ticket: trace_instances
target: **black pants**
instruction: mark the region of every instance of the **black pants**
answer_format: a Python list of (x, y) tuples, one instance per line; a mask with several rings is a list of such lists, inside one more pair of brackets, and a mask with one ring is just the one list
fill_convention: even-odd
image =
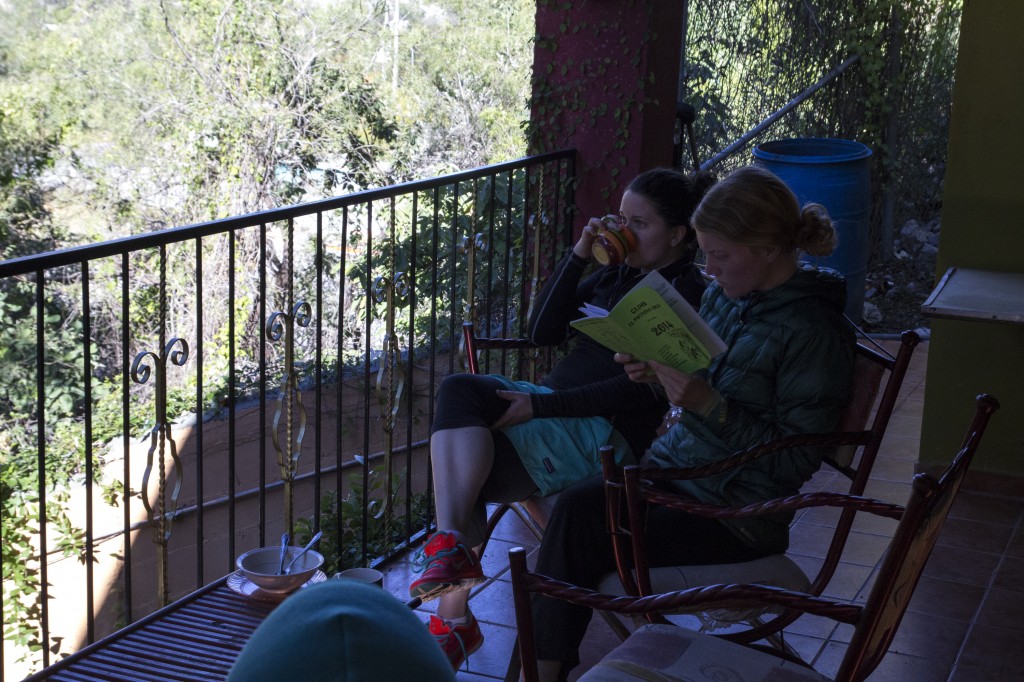
[[(615, 571), (614, 554), (605, 519), (605, 500), (603, 479), (596, 477), (571, 486), (560, 494), (545, 532), (535, 572), (594, 590), (604, 576)], [(662, 507), (654, 507), (648, 516), (647, 525), (648, 554), (651, 567), (729, 563), (752, 560), (763, 556), (742, 543), (730, 530), (717, 521)], [(536, 645), (539, 660), (562, 660), (564, 672), (579, 664), (578, 651), (592, 615), (591, 609), (541, 595), (535, 595), (532, 603), (536, 632)]]

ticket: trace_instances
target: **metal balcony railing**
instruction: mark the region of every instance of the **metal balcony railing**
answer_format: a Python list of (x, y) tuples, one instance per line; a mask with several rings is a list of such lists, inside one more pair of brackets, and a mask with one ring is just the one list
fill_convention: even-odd
[[(322, 528), (321, 550), (338, 558), (332, 566), (374, 565), (399, 552), (429, 530), (431, 491), (427, 445), (435, 388), (444, 375), (463, 369), (458, 347), (463, 319), (496, 335), (522, 334), (530, 302), (543, 277), (571, 241), (575, 151), (567, 150), (428, 180), (1, 262), (0, 289), (8, 312), (4, 327), (22, 342), (5, 355), (13, 361), (3, 372), (29, 400), (2, 402), (5, 481), (2, 510), (4, 669), (7, 680), (38, 669), (234, 569), (234, 557), (249, 548), (276, 543), (283, 530), (301, 539)], [(517, 374), (515, 363), (537, 367), (536, 358), (500, 357), (481, 359), (495, 371)]]

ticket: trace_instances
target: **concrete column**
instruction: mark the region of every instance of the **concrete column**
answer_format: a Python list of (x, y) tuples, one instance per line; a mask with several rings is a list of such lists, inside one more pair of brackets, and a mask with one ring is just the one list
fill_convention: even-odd
[(671, 164), (683, 9), (684, 2), (600, 0), (553, 2), (538, 1), (531, 110), (531, 154), (574, 146), (578, 151), (579, 186), (576, 190), (576, 231), (580, 229), (587, 218), (617, 212), (623, 188), (641, 170)]

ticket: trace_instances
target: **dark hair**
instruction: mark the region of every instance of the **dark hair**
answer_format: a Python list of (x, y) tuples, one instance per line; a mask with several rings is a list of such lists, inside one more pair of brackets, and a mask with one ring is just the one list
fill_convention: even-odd
[(836, 231), (825, 207), (817, 203), (809, 203), (801, 207), (795, 194), (782, 180), (765, 168), (758, 166), (747, 166), (735, 169), (704, 196), (692, 217), (695, 227), (702, 232), (715, 234), (729, 241), (760, 248), (777, 248), (788, 251), (799, 249), (813, 256), (828, 256), (836, 245)]
[(637, 175), (626, 189), (642, 196), (652, 204), (659, 217), (670, 227), (681, 225), (686, 226), (685, 244), (690, 245), (694, 244), (696, 237), (690, 220), (697, 206), (708, 190), (716, 181), (715, 175), (702, 170), (691, 174), (668, 168), (655, 168)]

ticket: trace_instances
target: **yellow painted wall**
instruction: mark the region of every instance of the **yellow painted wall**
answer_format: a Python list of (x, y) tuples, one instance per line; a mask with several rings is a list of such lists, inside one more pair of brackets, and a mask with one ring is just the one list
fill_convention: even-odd
[[(1019, 27), (1024, 26), (1024, 3), (1019, 0), (964, 0), (945, 182), (937, 278), (951, 266), (1024, 273), (1024, 79), (1019, 75), (1024, 53)], [(927, 376), (920, 459), (922, 469), (946, 464), (954, 453), (971, 413), (973, 396), (983, 391), (997, 396), (1003, 408), (994, 417), (972, 468), (990, 483), (1008, 484), (1010, 490), (1024, 490), (1024, 326), (933, 320)]]

